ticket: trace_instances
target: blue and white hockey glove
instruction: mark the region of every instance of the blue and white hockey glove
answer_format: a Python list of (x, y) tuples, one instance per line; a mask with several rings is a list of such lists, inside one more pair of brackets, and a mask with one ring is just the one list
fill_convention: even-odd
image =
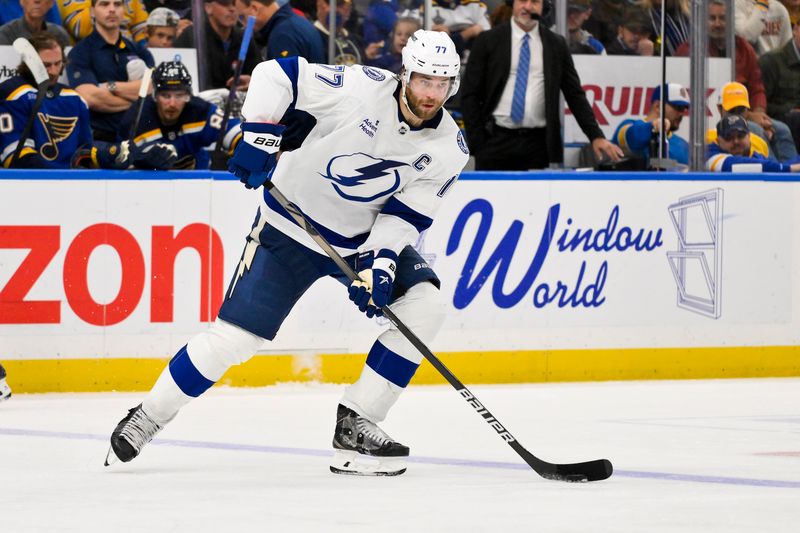
[(276, 165), (282, 137), (285, 126), (280, 124), (252, 122), (241, 123), (241, 128), (243, 135), (228, 163), (228, 169), (242, 181), (248, 189), (253, 188), (258, 188), (270, 179)]
[(354, 302), (356, 306), (370, 318), (383, 315), (382, 307), (388, 304), (391, 297), (396, 268), (397, 254), (388, 249), (382, 249), (376, 254), (372, 251), (360, 254), (356, 261), (356, 270), (362, 281), (353, 281), (349, 287), (349, 299)]

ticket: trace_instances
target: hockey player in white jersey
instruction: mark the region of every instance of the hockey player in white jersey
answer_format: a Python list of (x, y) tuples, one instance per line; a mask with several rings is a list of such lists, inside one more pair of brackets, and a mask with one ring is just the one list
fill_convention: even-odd
[[(318, 231), (344, 256), (364, 281), (352, 283), (266, 191), (216, 322), (207, 331), (194, 337), (173, 358), (141, 405), (134, 407), (113, 431), (107, 462), (132, 460), (181, 407), (213, 385), (230, 366), (247, 361), (266, 341), (273, 339), (292, 306), (316, 280), (330, 275), (347, 285), (350, 298), (371, 319), (386, 305), (427, 344), (433, 340), (445, 317), (437, 276), (411, 246), (431, 223), (439, 205), (469, 159), (466, 144), (457, 126), (441, 106), (458, 90), (460, 59), (446, 33), (418, 30), (403, 51), (403, 70), (398, 78), (387, 71), (357, 65), (348, 67), (312, 64), (295, 57), (263, 62), (254, 69), (244, 107), (243, 137), (228, 166), (249, 188), (258, 188), (269, 179), (304, 213)], [(423, 356), (392, 326), (374, 342), (359, 379), (346, 390), (336, 411), (332, 472), (363, 475), (396, 475), (404, 472), (409, 448), (392, 439), (378, 427), (419, 366)], [(316, 119), (316, 125), (298, 149), (278, 154), (284, 125), (278, 123), (289, 108), (306, 111)]]

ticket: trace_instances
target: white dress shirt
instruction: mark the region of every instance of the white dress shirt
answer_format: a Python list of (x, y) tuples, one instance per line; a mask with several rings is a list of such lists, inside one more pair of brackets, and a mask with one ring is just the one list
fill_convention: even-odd
[(526, 33), (511, 19), (511, 68), (502, 94), (497, 106), (493, 112), (493, 116), (497, 125), (508, 129), (525, 128), (538, 128), (546, 126), (545, 109), (545, 95), (542, 42), (538, 22), (529, 33), (528, 31), (531, 62), (529, 66), (523, 123), (517, 124), (511, 120), (511, 109), (517, 70), (523, 38)]

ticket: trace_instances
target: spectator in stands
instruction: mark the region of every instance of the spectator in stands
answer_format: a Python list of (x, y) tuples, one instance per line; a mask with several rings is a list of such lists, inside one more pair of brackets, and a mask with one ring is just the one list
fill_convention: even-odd
[[(214, 89), (225, 88), (231, 88), (234, 74), (234, 62), (237, 60), (243, 37), (244, 31), (237, 23), (237, 12), (234, 6), (233, 0), (204, 0), (205, 24), (205, 39), (207, 58), (197, 58), (204, 61), (209, 65), (208, 88)], [(250, 75), (257, 64), (262, 60), (256, 46), (248, 47), (237, 90), (246, 90), (249, 85)], [(185, 31), (174, 41), (174, 46), (180, 48), (189, 48), (194, 47), (194, 31)]]
[[(538, 22), (536, 16), (542, 14), (543, 0), (514, 0), (512, 7), (512, 20), (479, 35), (473, 46), (462, 84), (462, 107), (469, 146), (475, 156), (477, 170), (525, 170), (563, 163), (563, 145), (559, 112), (559, 94), (563, 94), (570, 109), (590, 141), (598, 159), (604, 156), (616, 162), (622, 155), (622, 151), (604, 138), (584, 93), (565, 40)], [(548, 63), (542, 63), (546, 55)]]
[(780, 0), (782, 4), (786, 7), (789, 14), (790, 20), (792, 27), (797, 24), (800, 20), (800, 0)]
[[(755, 150), (764, 154), (768, 158), (782, 162), (795, 161), (798, 155), (790, 129), (783, 121), (773, 120), (774, 133), (768, 137), (764, 130), (758, 123), (748, 120), (748, 125), (751, 135), (751, 141)], [(719, 106), (725, 111), (721, 115), (731, 113), (738, 114), (747, 119), (750, 108), (748, 89), (738, 82), (731, 82), (722, 87)], [(761, 147), (761, 140), (766, 144), (766, 150)]]
[[(58, 6), (65, 29), (75, 42), (79, 41), (87, 37), (93, 30), (92, 10), (96, 0), (57, 0)], [(145, 9), (141, 0), (123, 0), (123, 12), (119, 23), (121, 34), (126, 38), (136, 43), (143, 43), (146, 39), (146, 22), (149, 14)]]
[[(23, 16), (23, 11), (19, 0), (0, 0), (0, 26)], [(63, 23), (57, 5), (54, 3), (50, 10), (46, 14), (45, 19), (46, 21), (59, 26)]]
[[(266, 46), (266, 60), (297, 56), (305, 58), (309, 63), (326, 63), (327, 54), (323, 49), (323, 42), (318, 31), (307, 19), (296, 14), (288, 3), (281, 6), (274, 0), (236, 0), (236, 8), (240, 17), (255, 16), (254, 37), (262, 46)], [(280, 147), (284, 152), (298, 148), (316, 122), (312, 116), (304, 111), (289, 110), (281, 121), (287, 125)]]
[(155, 10), (162, 7), (167, 8), (177, 13), (179, 18), (184, 18), (191, 17), (192, 7), (192, 0), (143, 0), (144, 7), (148, 13), (152, 13)]
[(753, 171), (753, 165), (758, 165), (763, 172), (800, 172), (800, 163), (782, 163), (771, 161), (752, 149), (747, 121), (739, 115), (731, 114), (722, 118), (717, 125), (717, 140), (708, 145), (706, 166), (708, 170), (718, 172)]
[(364, 17), (363, 26), (363, 39), (365, 43), (370, 44), (383, 41), (385, 45), (391, 43), (391, 39), (390, 35), (394, 30), (400, 8), (400, 3), (396, 0), (371, 0)]
[[(746, 119), (751, 122), (753, 131), (770, 142), (778, 160), (783, 161), (791, 159), (797, 155), (796, 150), (791, 150), (791, 132), (785, 122), (773, 119), (767, 112), (767, 95), (762, 78), (762, 74), (758, 59), (752, 46), (744, 38), (735, 35), (736, 59), (736, 80), (747, 87), (751, 108), (745, 115)], [(709, 57), (726, 57), (726, 0), (709, 0), (708, 11), (708, 33), (709, 37), (708, 52)], [(677, 56), (689, 56), (689, 44), (685, 43), (677, 50)]]
[[(667, 56), (673, 56), (680, 45), (688, 41), (690, 29), (690, 23), (689, 19), (690, 13), (688, 0), (640, 0), (640, 6), (644, 8), (651, 18), (651, 34), (659, 38), (661, 31), (661, 23), (662, 3), (666, 1), (666, 16), (665, 27), (666, 39), (663, 40), (665, 44)], [(661, 43), (660, 37), (657, 42)], [(656, 54), (660, 54), (659, 49)]]
[[(471, 0), (432, 0), (432, 10), (431, 17), (432, 25), (431, 30), (445, 32), (449, 34), (462, 58), (465, 57), (465, 51), (470, 49), (473, 41), (481, 32), (490, 29), (486, 5), (482, 2)], [(420, 7), (420, 17), (424, 17), (424, 10)]]
[(490, 26), (494, 27), (507, 22), (511, 19), (512, 13), (512, 7), (504, 1), (502, 1), (493, 9), (489, 13), (489, 18)]
[[(389, 70), (395, 73), (399, 73), (402, 63), (402, 51), (411, 35), (416, 31), (421, 28), (421, 24), (419, 20), (411, 17), (403, 17), (396, 20), (394, 29), (390, 34), (387, 43), (380, 43), (383, 45), (374, 58), (368, 57), (366, 63), (368, 65)], [(366, 52), (369, 54), (369, 47)]]
[[(721, 118), (729, 114), (735, 114), (743, 116), (750, 107), (749, 102), (749, 97), (745, 86), (737, 82), (729, 82), (721, 88), (720, 95), (717, 107)], [(752, 148), (754, 152), (758, 153), (771, 160), (777, 161), (768, 144), (765, 139), (750, 131), (749, 135)], [(717, 131), (715, 127), (706, 131), (706, 143), (716, 142), (717, 136)]]
[(27, 65), (20, 64), (17, 75), (0, 84), (0, 114), (9, 118), (0, 131), (0, 152), (3, 166), (15, 168), (69, 168), (75, 166), (97, 167), (123, 169), (139, 157), (169, 157), (162, 147), (155, 147), (146, 154), (133, 154), (120, 144), (93, 142), (88, 107), (76, 91), (57, 82), (65, 65), (63, 49), (54, 35), (47, 32), (39, 32), (29, 39), (47, 71), (49, 82), (44, 99), (34, 120), (33, 127), (24, 142), (18, 158), (14, 156), (31, 113), (37, 90), (36, 82)]
[(605, 55), (605, 48), (602, 43), (582, 27), (591, 15), (592, 11), (591, 0), (569, 0), (568, 4), (567, 13), (568, 42), (570, 53), (575, 54), (596, 54)]
[(240, 18), (245, 18), (251, 15), (256, 17), (254, 29), (254, 37), (261, 47), (266, 47), (265, 60), (296, 56), (302, 57), (312, 63), (326, 63), (326, 58), (319, 33), (309, 21), (293, 12), (290, 4), (281, 5), (275, 0), (235, 0), (236, 10)]
[(46, 21), (47, 17), (54, 5), (53, 0), (20, 0), (19, 4), (22, 10), (21, 16), (0, 26), (0, 45), (10, 45), (18, 38), (22, 37), (28, 39), (35, 33), (46, 31), (53, 35), (58, 41), (62, 48), (70, 45), (68, 33), (59, 25)]
[(158, 7), (151, 12), (147, 21), (147, 42), (148, 48), (170, 48), (174, 46), (174, 42), (177, 35), (177, 28), (179, 20), (178, 14), (174, 11), (168, 8), (162, 7)]
[(735, 7), (735, 25), (736, 33), (747, 40), (754, 48), (759, 56), (767, 52), (780, 48), (791, 39), (791, 24), (788, 12), (781, 2), (774, 0), (736, 0)]
[[(583, 27), (603, 43), (607, 50), (612, 43), (616, 41), (619, 26), (625, 19), (625, 11), (635, 4), (634, 0), (593, 0), (592, 4), (593, 6), (591, 17), (584, 23)], [(650, 38), (650, 19), (648, 14), (647, 19), (647, 37)]]
[[(660, 111), (662, 88), (659, 84), (653, 91), (650, 108), (644, 119), (628, 119), (619, 124), (611, 140), (620, 147), (627, 156), (640, 162), (639, 168), (649, 168), (649, 161), (658, 147), (659, 134), (662, 123)], [(666, 91), (667, 97), (664, 101), (664, 128), (666, 132), (667, 157), (685, 165), (689, 163), (689, 143), (676, 133), (679, 128), (683, 118), (688, 111), (690, 103), (688, 91), (678, 83), (668, 83)]]
[(147, 13), (151, 13), (158, 8), (167, 8), (176, 13), (179, 18), (177, 28), (176, 37), (181, 34), (184, 30), (192, 25), (192, 0), (143, 0), (144, 6)]
[[(153, 97), (145, 100), (138, 126), (134, 134), (133, 143), (135, 148), (141, 150), (154, 143), (162, 143), (174, 146), (178, 158), (167, 169), (209, 169), (209, 156), (206, 149), (220, 138), (224, 112), (214, 105), (198, 97), (192, 96), (192, 78), (185, 66), (179, 60), (160, 63), (153, 73)], [(225, 128), (221, 149), (230, 156), (241, 138), (239, 118), (230, 118)], [(136, 115), (136, 110), (132, 108), (126, 114), (121, 123), (119, 140), (126, 139)]]
[(71, 50), (67, 67), (67, 74), (70, 85), (78, 92), (89, 105), (92, 129), (95, 140), (112, 142), (116, 140), (116, 133), (121, 116), (137, 99), (142, 77), (146, 68), (154, 66), (153, 56), (143, 46), (137, 45), (121, 35), (120, 25), (123, 18), (123, 0), (95, 0), (91, 10), (95, 23), (95, 30)]
[(795, 24), (793, 28), (793, 38), (781, 49), (765, 54), (760, 60), (768, 104), (768, 113), (785, 121), (789, 126), (794, 138), (796, 146), (800, 152), (800, 90), (800, 24)]
[(648, 15), (640, 9), (635, 7), (631, 7), (625, 10), (617, 29), (617, 37), (606, 48), (607, 54), (612, 55), (629, 55), (650, 56), (654, 55), (654, 44), (650, 37), (650, 21)]
[[(335, 12), (336, 29), (334, 55), (332, 62), (329, 58), (326, 62), (336, 65), (345, 65), (362, 64), (363, 49), (360, 39), (345, 28), (344, 24), (350, 16), (352, 8), (352, 0), (337, 0)], [(329, 27), (330, 5), (328, 0), (317, 0), (317, 19), (314, 24), (322, 39), (323, 49), (327, 54), (329, 43)], [(371, 43), (369, 54), (374, 56), (380, 48), (380, 43)]]

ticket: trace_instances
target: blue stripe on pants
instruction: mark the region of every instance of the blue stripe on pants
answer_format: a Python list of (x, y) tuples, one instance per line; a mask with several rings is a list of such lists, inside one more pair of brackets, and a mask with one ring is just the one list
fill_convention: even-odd
[(198, 397), (215, 383), (202, 375), (192, 362), (187, 351), (187, 346), (183, 346), (172, 359), (169, 364), (169, 369), (173, 379), (183, 393), (191, 397)]
[(415, 373), (419, 365), (410, 361), (391, 351), (378, 341), (376, 341), (369, 353), (367, 359), (366, 364), (380, 375), (396, 385), (400, 387), (406, 387)]

